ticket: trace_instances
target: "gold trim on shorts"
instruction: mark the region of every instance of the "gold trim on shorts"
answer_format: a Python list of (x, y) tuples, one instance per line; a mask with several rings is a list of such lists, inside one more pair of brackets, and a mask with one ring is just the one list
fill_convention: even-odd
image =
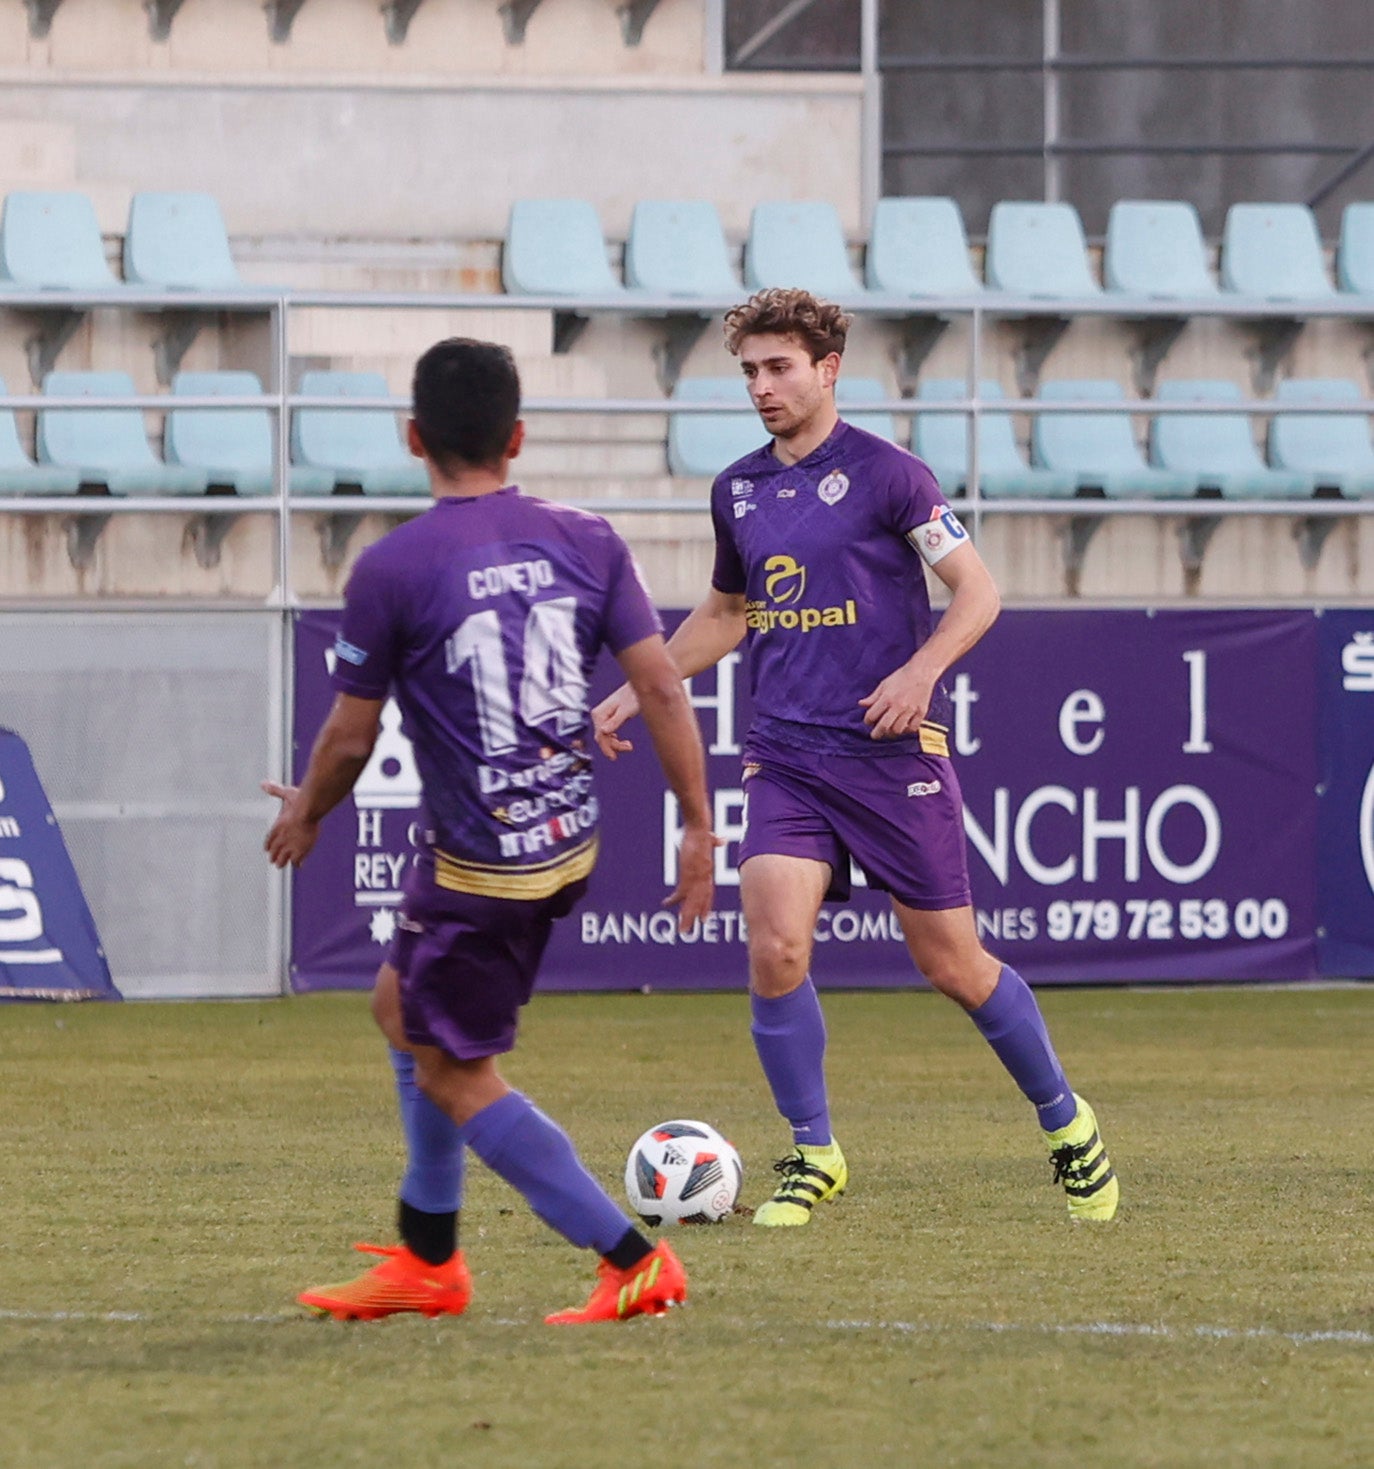
[(598, 839), (594, 836), (571, 851), (540, 863), (523, 866), (506, 866), (463, 861), (434, 848), (436, 885), (447, 890), (482, 896), (522, 900), (538, 900), (550, 897), (569, 884), (589, 876), (595, 864), (598, 850)]

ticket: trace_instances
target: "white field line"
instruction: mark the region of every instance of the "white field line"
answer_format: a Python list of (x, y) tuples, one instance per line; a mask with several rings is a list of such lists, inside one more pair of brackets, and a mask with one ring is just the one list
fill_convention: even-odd
[[(873, 1320), (832, 1320), (824, 1323), (826, 1329), (837, 1331), (872, 1331), (906, 1335), (952, 1336), (962, 1333), (1013, 1334), (1123, 1338), (1143, 1338), (1171, 1341), (1204, 1340), (1231, 1341), (1282, 1341), (1297, 1345), (1334, 1344), (1374, 1348), (1374, 1332), (1354, 1330), (1283, 1331), (1273, 1327), (1231, 1327), (1217, 1326), (1173, 1327), (1159, 1324), (1106, 1322), (1050, 1323), (977, 1322), (948, 1324)], [(100, 1313), (68, 1311), (43, 1312), (0, 1309), (0, 1320), (46, 1324), (123, 1323), (146, 1324), (160, 1319), (148, 1313), (115, 1311)], [(309, 1320), (305, 1313), (295, 1314), (224, 1314), (199, 1319), (222, 1324), (279, 1324)], [(490, 1323), (502, 1326), (526, 1326), (529, 1322), (506, 1318)]]

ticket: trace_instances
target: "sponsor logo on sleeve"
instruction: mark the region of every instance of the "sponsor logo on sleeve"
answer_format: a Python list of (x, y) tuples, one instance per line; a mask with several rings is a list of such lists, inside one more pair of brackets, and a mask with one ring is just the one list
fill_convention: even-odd
[(366, 661), (369, 655), (366, 651), (346, 641), (342, 637), (338, 637), (335, 642), (334, 651), (337, 658), (356, 666), (362, 666)]
[(907, 786), (907, 797), (920, 797), (938, 794), (942, 788), (942, 782), (939, 778), (929, 781), (919, 781), (911, 783)]

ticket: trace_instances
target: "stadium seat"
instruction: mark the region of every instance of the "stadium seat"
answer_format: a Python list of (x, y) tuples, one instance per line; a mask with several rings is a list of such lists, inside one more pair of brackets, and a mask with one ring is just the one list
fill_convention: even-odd
[(1335, 293), (1326, 272), (1321, 241), (1312, 211), (1304, 204), (1237, 203), (1228, 208), (1221, 247), (1221, 282), (1224, 290), (1265, 299), (1283, 301), (1327, 298)]
[[(1268, 467), (1263, 460), (1253, 438), (1250, 418), (1245, 412), (1205, 414), (1164, 414), (1154, 418), (1151, 434), (1151, 461), (1156, 467), (1191, 477), (1200, 489), (1218, 491), (1226, 498), (1278, 499), (1309, 498), (1314, 490), (1311, 476)], [(1157, 395), (1160, 402), (1178, 403), (1243, 400), (1240, 387), (1231, 381), (1196, 379), (1160, 383)]]
[(1340, 291), (1374, 296), (1374, 203), (1363, 202), (1348, 205), (1343, 212), (1337, 255), (1337, 283)]
[[(1348, 498), (1374, 498), (1374, 449), (1371, 445), (1369, 423), (1364, 413), (1277, 413), (1270, 423), (1269, 460), (1277, 468), (1299, 472), (1310, 477), (1318, 488), (1332, 487)], [(1279, 383), (1276, 395), (1278, 402), (1296, 404), (1329, 403), (1335, 405), (1360, 401), (1358, 384), (1348, 379), (1288, 379)]]
[(1104, 282), (1108, 292), (1151, 298), (1204, 298), (1217, 295), (1218, 288), (1208, 266), (1207, 250), (1196, 208), (1187, 202), (1123, 200), (1112, 205), (1109, 214), (1103, 261)]
[(988, 285), (1009, 294), (1058, 300), (1098, 296), (1101, 289), (1091, 272), (1082, 224), (1076, 211), (1071, 204), (1016, 201), (1001, 201), (993, 206), (989, 222), (985, 272)]
[(91, 200), (83, 193), (18, 191), (7, 194), (0, 217), (0, 276), (7, 285), (31, 289), (102, 290), (120, 286), (106, 262), (100, 229)]
[[(81, 483), (103, 485), (114, 495), (153, 496), (201, 495), (205, 492), (209, 479), (201, 469), (166, 463), (152, 451), (145, 428), (143, 410), (134, 407), (89, 409), (53, 407), (38, 412), (37, 448), (40, 462), (77, 471)], [(76, 372), (52, 371), (44, 378), (43, 393), (50, 396), (115, 398), (136, 396), (133, 381), (126, 372)]]
[(851, 268), (842, 227), (834, 206), (825, 201), (765, 201), (754, 206), (744, 255), (745, 285), (751, 291), (772, 287), (799, 287), (838, 303), (861, 299), (864, 294)]
[[(167, 461), (205, 471), (210, 486), (231, 488), (240, 496), (260, 496), (274, 493), (272, 421), (268, 409), (208, 409), (172, 408), (166, 418), (164, 449)], [(171, 383), (174, 395), (197, 397), (261, 395), (263, 389), (256, 375), (247, 371), (179, 372)], [(336, 476), (333, 470), (292, 464), (289, 469), (290, 493), (328, 495), (334, 490)]]
[[(357, 486), (367, 495), (423, 495), (429, 492), (428, 476), (421, 462), (411, 455), (399, 437), (395, 413), (386, 409), (299, 409), (294, 413), (291, 432), (292, 458), (296, 464), (333, 472), (338, 487)], [(386, 397), (391, 394), (385, 379), (379, 372), (310, 371), (302, 375), (300, 394), (323, 397)]]
[(730, 263), (728, 247), (716, 208), (708, 201), (638, 201), (633, 211), (625, 253), (626, 285), (666, 296), (697, 297), (739, 296), (740, 284)]
[(866, 285), (875, 292), (917, 298), (977, 297), (983, 288), (973, 269), (963, 220), (955, 200), (942, 197), (881, 198), (875, 207), (869, 246), (866, 255)]
[(241, 288), (243, 283), (231, 257), (225, 227), (217, 201), (210, 194), (186, 192), (175, 193), (141, 192), (132, 197), (122, 256), (126, 281), (149, 287), (208, 291)]
[(896, 443), (897, 437), (894, 416), (888, 411), (862, 411), (862, 404), (886, 401), (892, 396), (881, 381), (875, 379), (840, 376), (836, 384), (836, 402), (842, 417), (853, 426)]
[[(15, 415), (10, 409), (0, 409), (0, 494), (20, 496), (37, 495), (75, 495), (80, 490), (81, 476), (74, 470), (51, 465), (36, 465), (21, 445)], [(9, 391), (0, 379), (0, 397)]]
[(1148, 465), (1136, 441), (1130, 413), (1118, 405), (1125, 401), (1121, 385), (1113, 380), (1063, 380), (1041, 384), (1039, 396), (1044, 403), (1083, 401), (1103, 403), (1103, 412), (1036, 413), (1032, 430), (1033, 463), (1072, 476), (1080, 489), (1100, 490), (1109, 498), (1187, 498), (1195, 494), (1196, 480), (1192, 477)]
[[(668, 460), (670, 472), (675, 475), (712, 478), (731, 463), (767, 443), (769, 436), (754, 411), (742, 413), (698, 414), (674, 414), (669, 417)], [(673, 393), (675, 399), (692, 402), (713, 401), (739, 401), (748, 405), (748, 393), (743, 377), (707, 377), (679, 379)]]
[[(1065, 498), (1075, 496), (1077, 485), (1073, 475), (1028, 465), (1017, 444), (1011, 414), (982, 412), (979, 417), (978, 440), (980, 493), (988, 498)], [(969, 418), (965, 413), (920, 413), (913, 418), (912, 451), (931, 468), (947, 496), (967, 494), (969, 475)], [(932, 379), (921, 382), (917, 397), (924, 402), (965, 401), (968, 386), (960, 379)], [(999, 384), (992, 380), (981, 380), (978, 395), (986, 401), (1004, 398)]]
[(593, 204), (583, 199), (516, 200), (511, 209), (502, 260), (502, 277), (505, 290), (511, 294), (603, 297), (620, 294), (624, 288), (611, 272), (602, 225)]

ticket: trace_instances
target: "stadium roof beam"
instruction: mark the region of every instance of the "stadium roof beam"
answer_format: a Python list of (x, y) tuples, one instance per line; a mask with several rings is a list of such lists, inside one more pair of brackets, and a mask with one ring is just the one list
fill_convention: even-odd
[(411, 21), (424, 0), (384, 0), (380, 7), (384, 19), (386, 34), (389, 44), (400, 45), (405, 41)]
[(289, 41), (293, 23), (299, 11), (304, 4), (304, 0), (265, 0), (264, 7), (268, 20), (270, 38), (274, 43), (283, 44)]
[(645, 25), (658, 5), (660, 0), (628, 0), (617, 8), (625, 46), (636, 46), (640, 43)]
[(156, 41), (165, 41), (169, 38), (172, 22), (185, 0), (144, 0), (144, 8), (148, 15), (150, 37)]
[(32, 38), (40, 39), (48, 37), (53, 17), (62, 0), (24, 0), (29, 20), (29, 33)]
[(523, 44), (528, 21), (540, 5), (541, 0), (506, 0), (499, 8), (507, 43), (513, 45)]

